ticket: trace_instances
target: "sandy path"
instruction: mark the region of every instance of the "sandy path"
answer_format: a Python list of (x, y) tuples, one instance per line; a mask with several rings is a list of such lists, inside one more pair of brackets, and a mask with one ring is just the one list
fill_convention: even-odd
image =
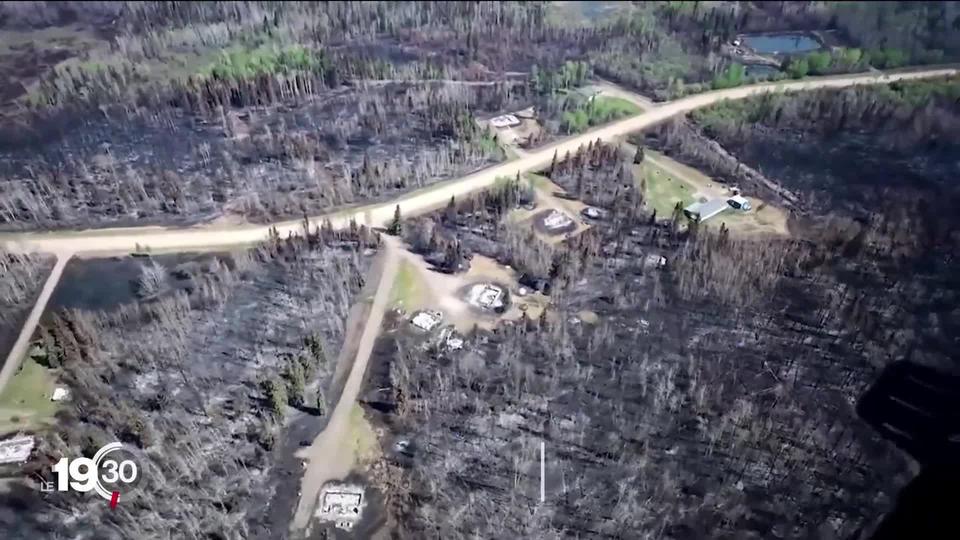
[(302, 530), (307, 526), (315, 511), (321, 487), (328, 482), (346, 477), (353, 467), (356, 458), (349, 443), (350, 415), (359, 395), (370, 356), (388, 305), (399, 262), (398, 249), (393, 239), (384, 237), (385, 257), (379, 282), (358, 347), (356, 356), (341, 394), (325, 428), (308, 448), (297, 453), (308, 461), (301, 483), (301, 494), (292, 525), (293, 530)]
[[(725, 99), (740, 99), (765, 93), (823, 88), (838, 88), (864, 84), (890, 83), (894, 81), (956, 75), (960, 68), (942, 68), (903, 72), (869, 73), (834, 77), (814, 78), (798, 81), (766, 83), (704, 93), (664, 103), (645, 112), (557, 142), (513, 160), (464, 177), (411, 193), (391, 202), (338, 212), (330, 215), (310, 218), (315, 224), (328, 217), (335, 227), (347, 227), (353, 218), (360, 224), (383, 225), (392, 218), (395, 205), (399, 205), (403, 214), (408, 216), (441, 207), (453, 196), (460, 197), (489, 187), (501, 176), (511, 176), (548, 166), (555, 152), (561, 156), (597, 139), (610, 140), (618, 136), (642, 130), (674, 116), (707, 106)], [(155, 227), (57, 233), (9, 233), (0, 235), (3, 249), (14, 252), (88, 253), (120, 253), (133, 251), (138, 244), (159, 250), (184, 250), (250, 244), (267, 238), (269, 226), (212, 227), (199, 226), (185, 229), (166, 229)], [(302, 232), (301, 220), (291, 220), (274, 224), (281, 236)]]
[(37, 300), (29, 314), (23, 326), (17, 339), (10, 350), (0, 372), (0, 393), (6, 385), (17, 371), (28, 350), (31, 338), (51, 296), (57, 285), (64, 269), (71, 255), (59, 256), (44, 285)]

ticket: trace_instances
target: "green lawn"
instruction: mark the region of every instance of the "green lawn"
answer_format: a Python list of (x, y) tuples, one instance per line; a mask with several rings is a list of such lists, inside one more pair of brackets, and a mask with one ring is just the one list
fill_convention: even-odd
[(600, 118), (605, 118), (609, 120), (620, 118), (627, 116), (639, 114), (643, 112), (641, 108), (635, 104), (623, 98), (606, 96), (601, 95), (594, 98), (591, 104), (595, 112), (593, 113)]
[(375, 460), (379, 452), (379, 444), (377, 435), (370, 423), (366, 417), (363, 409), (359, 404), (355, 403), (352, 408), (350, 414), (350, 441), (352, 445), (352, 451), (357, 462), (364, 463)]
[(620, 15), (631, 10), (634, 6), (627, 2), (607, 1), (555, 1), (549, 3), (546, 12), (547, 23), (562, 28), (587, 28), (614, 21)]
[(50, 419), (56, 411), (58, 404), (50, 400), (54, 387), (54, 377), (50, 370), (39, 364), (32, 358), (26, 358), (18, 371), (10, 380), (4, 390), (0, 395), (0, 433), (27, 427), (35, 427)]
[(646, 183), (645, 199), (647, 205), (655, 209), (659, 219), (669, 219), (677, 202), (681, 202), (682, 206), (686, 206), (694, 201), (693, 196), (695, 189), (689, 184), (650, 162), (647, 161), (635, 167), (640, 169), (637, 177), (645, 179)]
[(562, 123), (568, 133), (580, 133), (592, 127), (608, 123), (621, 118), (641, 113), (642, 109), (635, 104), (623, 98), (599, 95), (580, 105), (575, 109), (564, 112), (562, 116)]
[(402, 307), (408, 311), (417, 308), (422, 298), (424, 291), (419, 279), (417, 269), (409, 261), (401, 261), (391, 292), (390, 305)]
[(501, 149), (499, 145), (499, 141), (489, 134), (484, 134), (486, 135), (481, 136), (478, 143), (482, 150), (488, 155), (496, 155)]

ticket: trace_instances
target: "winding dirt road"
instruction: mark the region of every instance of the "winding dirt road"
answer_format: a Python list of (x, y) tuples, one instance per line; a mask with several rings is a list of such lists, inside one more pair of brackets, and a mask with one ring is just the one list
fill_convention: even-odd
[[(408, 216), (441, 207), (453, 196), (460, 197), (489, 187), (501, 176), (512, 176), (547, 166), (556, 152), (561, 156), (597, 139), (607, 140), (652, 126), (671, 117), (704, 107), (725, 99), (739, 99), (770, 92), (845, 87), (855, 85), (889, 83), (894, 81), (956, 75), (960, 70), (954, 67), (898, 72), (883, 72), (810, 79), (798, 81), (766, 83), (704, 93), (665, 103), (642, 113), (557, 142), (512, 160), (455, 180), (449, 181), (405, 195), (394, 201), (312, 217), (314, 224), (329, 218), (334, 227), (347, 227), (352, 219), (361, 224), (382, 225), (392, 218), (395, 205), (399, 205), (403, 214)], [(0, 233), (0, 246), (11, 252), (80, 253), (91, 255), (131, 252), (144, 245), (153, 250), (186, 250), (249, 244), (264, 240), (271, 226), (239, 225), (203, 225), (195, 227), (176, 229), (145, 227), (49, 233)], [(274, 223), (280, 235), (299, 234), (302, 230), (301, 219)]]

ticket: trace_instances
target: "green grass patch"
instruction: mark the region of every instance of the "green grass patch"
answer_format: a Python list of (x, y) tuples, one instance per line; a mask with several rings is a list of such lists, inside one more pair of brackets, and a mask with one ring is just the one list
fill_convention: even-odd
[(638, 177), (642, 179), (641, 183), (645, 184), (645, 199), (647, 206), (655, 210), (657, 215), (658, 219), (668, 219), (672, 214), (676, 203), (680, 202), (683, 207), (695, 202), (693, 196), (696, 191), (694, 187), (663, 169), (649, 162), (649, 160), (639, 165), (640, 173)]
[(350, 437), (353, 451), (356, 461), (362, 463), (375, 459), (379, 451), (379, 444), (377, 435), (366, 417), (363, 409), (359, 404), (355, 403), (350, 412)]
[(596, 96), (573, 108), (563, 113), (562, 124), (568, 133), (580, 133), (591, 127), (606, 123), (629, 116), (641, 113), (642, 109), (635, 104), (623, 98), (604, 96)]
[(245, 79), (264, 74), (287, 73), (297, 71), (308, 71), (315, 72), (324, 71), (328, 66), (327, 60), (322, 53), (299, 45), (293, 45), (282, 48), (274, 45), (263, 45), (254, 49), (239, 47), (223, 51), (217, 61), (204, 70), (203, 75), (221, 78)]
[(478, 139), (478, 144), (485, 154), (494, 156), (499, 155), (501, 149), (497, 139), (493, 135), (485, 134)]
[(623, 98), (604, 96), (598, 96), (593, 99), (591, 104), (594, 110), (595, 116), (607, 119), (612, 119), (639, 114), (643, 111), (640, 107), (630, 101)]
[(391, 292), (390, 302), (391, 306), (401, 306), (405, 309), (409, 310), (417, 308), (423, 296), (424, 289), (419, 279), (417, 269), (409, 261), (401, 261)]
[(35, 427), (44, 423), (52, 417), (57, 409), (57, 403), (50, 400), (54, 389), (55, 379), (52, 372), (32, 358), (26, 358), (17, 372), (9, 381), (0, 396), (0, 432), (9, 431), (27, 427)]
[(546, 21), (553, 26), (563, 28), (585, 28), (596, 27), (611, 23), (621, 16), (629, 12), (633, 6), (627, 2), (597, 1), (555, 1), (548, 4), (546, 12)]

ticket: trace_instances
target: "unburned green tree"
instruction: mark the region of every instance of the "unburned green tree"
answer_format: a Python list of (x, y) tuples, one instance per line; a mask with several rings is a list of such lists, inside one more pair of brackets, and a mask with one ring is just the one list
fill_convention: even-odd
[(274, 377), (267, 382), (266, 387), (267, 400), (271, 411), (277, 419), (282, 419), (284, 416), (287, 399), (286, 384), (278, 377)]
[(394, 216), (388, 228), (388, 233), (395, 236), (400, 236), (402, 232), (402, 220), (401, 211), (399, 205), (396, 205), (395, 209)]

